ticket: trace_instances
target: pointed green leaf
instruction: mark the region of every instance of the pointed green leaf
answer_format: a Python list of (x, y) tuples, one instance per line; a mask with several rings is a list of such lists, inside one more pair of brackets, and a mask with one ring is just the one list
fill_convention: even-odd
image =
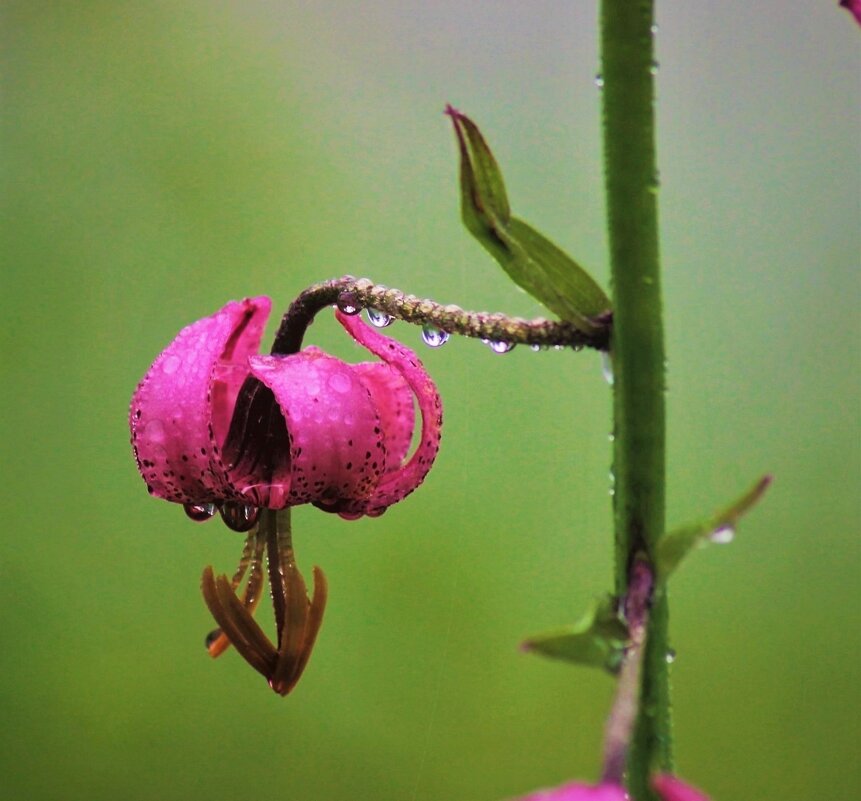
[(600, 319), (610, 311), (610, 301), (598, 285), (572, 258), (532, 227), (511, 215), (502, 175), (492, 153), (476, 125), (467, 117), (449, 106), (445, 112), (452, 118), (460, 152), (460, 175), (462, 219), (466, 227), (500, 264), (512, 280), (561, 318), (571, 322), (586, 333), (594, 333), (607, 323)]
[(658, 575), (665, 581), (684, 558), (693, 550), (711, 543), (726, 543), (732, 540), (738, 521), (762, 496), (772, 481), (770, 474), (762, 478), (742, 496), (728, 507), (705, 520), (686, 525), (669, 533), (659, 541), (656, 556)]
[(548, 657), (601, 668), (613, 673), (618, 672), (628, 640), (628, 629), (617, 613), (615, 599), (610, 595), (594, 603), (577, 624), (533, 637), (523, 643), (522, 648)]

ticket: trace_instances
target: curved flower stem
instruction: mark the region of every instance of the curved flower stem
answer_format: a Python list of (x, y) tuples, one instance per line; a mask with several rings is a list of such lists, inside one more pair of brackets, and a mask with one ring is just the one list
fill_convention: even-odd
[(444, 305), (374, 283), (368, 279), (345, 276), (313, 285), (299, 295), (283, 317), (272, 347), (272, 354), (298, 353), (306, 330), (319, 310), (337, 303), (358, 309), (371, 307), (402, 321), (419, 325), (429, 325), (448, 333), (490, 340), (547, 347), (554, 346), (607, 350), (611, 324), (610, 317), (595, 322), (603, 324), (596, 334), (586, 335), (569, 322), (548, 320), (541, 318), (531, 320), (494, 313), (466, 311), (455, 305)]
[(637, 717), (639, 706), (640, 684), (654, 581), (653, 571), (646, 560), (636, 559), (632, 566), (624, 608), (629, 630), (630, 642), (626, 651), (619, 677), (614, 703), (605, 729), (603, 782), (622, 785), (626, 769), (628, 751)]
[[(665, 527), (665, 371), (657, 217), (657, 171), (655, 158), (653, 48), (654, 0), (601, 0), (601, 42), (606, 193), (608, 206), (614, 316), (611, 349), (614, 376), (615, 566), (617, 594), (626, 596), (629, 571), (636, 555), (642, 553), (649, 562)], [(634, 798), (645, 801), (655, 798), (647, 780), (652, 769), (671, 770), (670, 717), (667, 654), (667, 604), (664, 590), (653, 599), (642, 665), (639, 714), (627, 758), (628, 789)]]

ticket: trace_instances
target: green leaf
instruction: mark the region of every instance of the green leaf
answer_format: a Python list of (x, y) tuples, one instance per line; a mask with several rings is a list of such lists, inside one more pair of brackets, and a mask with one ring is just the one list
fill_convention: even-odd
[(512, 280), (561, 318), (572, 323), (586, 333), (594, 333), (608, 324), (604, 318), (610, 310), (610, 301), (600, 287), (572, 258), (532, 227), (511, 215), (503, 178), (495, 159), (476, 125), (467, 117), (449, 106), (446, 110), (453, 122), (460, 152), (460, 175), (462, 219), (466, 227), (502, 266)]
[(772, 481), (772, 477), (768, 474), (762, 478), (742, 496), (728, 507), (705, 520), (686, 525), (667, 534), (658, 543), (656, 558), (658, 574), (665, 581), (688, 554), (695, 549), (714, 543), (720, 544), (729, 542), (733, 539), (738, 520), (743, 515), (758, 502)]
[(523, 650), (535, 652), (548, 657), (585, 665), (602, 668), (615, 674), (621, 665), (625, 647), (628, 643), (628, 629), (616, 611), (616, 599), (609, 595), (594, 603), (577, 624), (535, 636), (525, 641), (522, 646)]

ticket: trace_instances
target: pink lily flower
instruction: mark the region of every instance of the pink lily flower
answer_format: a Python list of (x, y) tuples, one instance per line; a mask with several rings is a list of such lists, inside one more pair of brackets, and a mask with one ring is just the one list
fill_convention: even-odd
[[(339, 322), (357, 342), (383, 361), (350, 365), (312, 346), (289, 356), (257, 354), (271, 302), (266, 296), (228, 303), (220, 311), (183, 329), (155, 361), (133, 394), (130, 412), (131, 441), (141, 474), (153, 496), (182, 504), (194, 519), (207, 519), (219, 508), (228, 525), (241, 531), (253, 527), (259, 508), (280, 509), (308, 502), (351, 519), (364, 515), (375, 516), (413, 491), (428, 473), (438, 450), (441, 422), (441, 401), (435, 387), (413, 351), (362, 323), (361, 319), (335, 311)], [(414, 430), (414, 397), (422, 417), (421, 441), (410, 459), (405, 461)]]
[[(571, 783), (555, 788), (538, 792), (521, 798), (516, 801), (630, 801), (630, 797), (622, 786), (612, 782), (603, 782), (598, 785), (588, 785), (580, 783)], [(652, 779), (652, 785), (664, 801), (709, 801), (706, 796), (675, 777), (667, 774), (659, 774)]]
[(854, 17), (857, 22), (861, 25), (861, 0), (840, 0), (840, 6), (847, 9)]

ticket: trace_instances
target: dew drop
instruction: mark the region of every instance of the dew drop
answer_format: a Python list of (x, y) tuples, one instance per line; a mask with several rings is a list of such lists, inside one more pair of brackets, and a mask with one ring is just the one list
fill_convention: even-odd
[(656, 61), (652, 61), (651, 65), (649, 70), (651, 75), (654, 76), (658, 74), (659, 68), (659, 63)]
[(608, 385), (612, 386), (614, 383), (614, 375), (611, 355), (606, 351), (602, 351), (601, 356), (601, 367), (603, 376)]
[(224, 503), (220, 510), (222, 518), (225, 524), (231, 529), (238, 532), (244, 532), (250, 530), (257, 522), (259, 515), (259, 508), (251, 505), (233, 501), (229, 501)]
[(712, 543), (719, 544), (729, 544), (734, 540), (735, 534), (735, 529), (731, 526), (727, 525), (719, 528), (714, 531), (709, 535), (709, 539)]
[(221, 629), (214, 629), (207, 634), (204, 641), (205, 646), (208, 651), (210, 648), (221, 635), (222, 633)]
[(508, 353), (515, 347), (515, 343), (498, 340), (488, 340), (486, 343), (494, 353), (501, 354)]
[(352, 316), (357, 314), (361, 311), (361, 306), (355, 293), (346, 291), (340, 293), (336, 302), (337, 308), (344, 314)]
[(541, 351), (542, 347), (540, 344), (532, 344), (531, 346), (530, 344), (530, 348), (533, 352), (537, 352)]
[(425, 324), (422, 328), (421, 336), (425, 344), (434, 348), (442, 346), (448, 341), (450, 334), (430, 324)]
[(366, 315), (369, 322), (377, 328), (383, 328), (389, 326), (393, 320), (392, 316), (382, 311), (372, 307), (368, 307), (366, 310)]
[(200, 504), (194, 503), (186, 503), (183, 507), (186, 514), (190, 519), (196, 522), (204, 522), (210, 519), (216, 514), (217, 508), (215, 503), (204, 503)]
[(659, 27), (656, 23), (650, 26), (650, 31), (652, 35), (656, 35), (659, 31)]
[(599, 73), (595, 75), (594, 82), (595, 86), (600, 89), (604, 87), (604, 79), (603, 74)]
[(666, 651), (665, 659), (668, 664), (672, 664), (675, 660), (677, 655), (674, 649), (671, 648)]

